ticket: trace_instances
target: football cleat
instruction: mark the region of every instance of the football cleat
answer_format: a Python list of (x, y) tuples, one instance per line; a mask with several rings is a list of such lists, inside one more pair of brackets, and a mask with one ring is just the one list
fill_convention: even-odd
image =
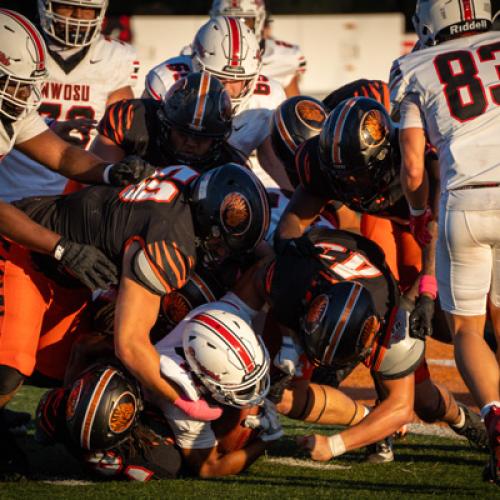
[(389, 463), (394, 461), (393, 444), (393, 437), (388, 437), (380, 441), (371, 445), (367, 446), (366, 451), (366, 460), (368, 463), (375, 464)]
[(458, 403), (459, 408), (465, 417), (465, 422), (463, 426), (459, 428), (450, 424), (450, 428), (456, 433), (467, 438), (470, 444), (482, 451), (488, 451), (488, 436), (484, 425), (479, 416), (473, 412), (464, 404)]
[(489, 412), (484, 419), (486, 428), (488, 434), (490, 450), (490, 459), (484, 471), (484, 479), (497, 484), (500, 485), (500, 407), (492, 406)]
[(0, 411), (0, 427), (10, 433), (14, 435), (25, 435), (27, 431), (27, 427), (31, 420), (31, 415), (26, 412), (18, 412), (5, 408)]

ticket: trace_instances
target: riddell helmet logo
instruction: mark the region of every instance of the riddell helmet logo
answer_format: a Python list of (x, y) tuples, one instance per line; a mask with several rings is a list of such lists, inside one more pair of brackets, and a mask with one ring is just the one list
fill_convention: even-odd
[(252, 216), (250, 206), (248, 200), (240, 193), (236, 192), (232, 192), (225, 197), (221, 205), (220, 212), (220, 217), (222, 225), (227, 232), (234, 236), (240, 236), (246, 233), (250, 227)]
[(474, 20), (463, 23), (458, 24), (450, 26), (450, 35), (458, 34), (471, 31), (482, 30), (487, 30), (489, 26), (488, 20), (482, 19), (484, 20)]
[(6, 56), (4, 52), (0, 51), (0, 64), (5, 65), (3, 66), (8, 66), (12, 63), (10, 63), (10, 59)]
[(320, 325), (324, 318), (329, 304), (329, 298), (325, 295), (320, 295), (315, 298), (309, 307), (306, 315), (305, 322), (305, 329), (307, 334), (313, 334), (317, 329)]
[(298, 117), (307, 127), (317, 131), (321, 130), (322, 126), (326, 119), (326, 115), (323, 109), (317, 104), (311, 101), (304, 100), (299, 102), (296, 107), (296, 113)]

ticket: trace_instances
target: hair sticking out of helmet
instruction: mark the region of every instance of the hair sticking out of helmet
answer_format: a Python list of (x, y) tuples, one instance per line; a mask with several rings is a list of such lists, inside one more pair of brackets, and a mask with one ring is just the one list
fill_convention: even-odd
[(266, 10), (264, 0), (214, 0), (209, 13), (210, 17), (225, 16), (230, 16), (242, 19), (246, 23), (248, 27), (254, 31), (257, 41), (261, 42), (266, 19)]
[[(244, 22), (237, 18), (226, 16), (219, 16), (211, 19), (198, 30), (193, 42), (193, 68), (198, 71), (206, 71), (227, 84), (230, 91), (234, 111), (242, 109), (252, 95), (261, 69), (261, 53), (259, 45), (253, 32)], [(242, 84), (235, 90), (235, 82)]]
[[(53, 40), (64, 47), (84, 47), (88, 46), (94, 42), (100, 34), (102, 25), (108, 4), (108, 0), (38, 0), (38, 10), (43, 31)], [(88, 12), (91, 8), (95, 13), (90, 19), (85, 16), (80, 17), (74, 13), (84, 10)]]
[(311, 97), (305, 96), (294, 96), (282, 102), (274, 112), (271, 124), (271, 139), (274, 151), (283, 164), (293, 186), (297, 186), (299, 181), (294, 166), (294, 156), (296, 151), (300, 144), (306, 140), (319, 134), (326, 119), (327, 113), (323, 104), (319, 101)]
[(250, 170), (240, 165), (229, 163), (204, 173), (194, 181), (191, 192), (190, 203), (192, 208), (195, 230), (203, 260), (208, 264), (218, 264), (229, 256), (242, 254), (253, 250), (262, 240), (265, 236), (269, 227), (270, 213), (269, 204), (266, 191), (262, 184)]
[(306, 311), (301, 320), (301, 334), (306, 352), (311, 361), (317, 365), (339, 368), (352, 366), (364, 360), (369, 354), (380, 329), (380, 325), (372, 298), (368, 290), (358, 282), (341, 282), (334, 285), (325, 293), (319, 295), (310, 302)]
[(491, 2), (487, 0), (458, 0), (454, 1), (444, 0), (418, 0), (413, 18), (414, 27), (419, 39), (423, 45), (433, 45), (448, 39), (489, 30), (492, 25), (492, 15)]
[(20, 120), (28, 113), (37, 109), (41, 101), (41, 85), (47, 77), (46, 60), (46, 48), (42, 37), (32, 23), (23, 16), (13, 11), (5, 9), (0, 9), (0, 112), (2, 117), (12, 121)]
[(219, 403), (239, 408), (260, 404), (269, 391), (269, 355), (262, 341), (244, 320), (228, 310), (228, 306), (223, 303), (213, 303), (210, 308), (204, 308), (187, 321), (183, 333), (183, 348), (189, 366), (212, 396)]
[(321, 168), (336, 190), (340, 190), (347, 196), (351, 196), (353, 200), (360, 202), (366, 202), (374, 198), (395, 179), (398, 173), (394, 165), (392, 142), (394, 138), (394, 131), (392, 122), (387, 111), (383, 105), (373, 99), (362, 97), (355, 97), (341, 102), (329, 115), (320, 134), (319, 147)]

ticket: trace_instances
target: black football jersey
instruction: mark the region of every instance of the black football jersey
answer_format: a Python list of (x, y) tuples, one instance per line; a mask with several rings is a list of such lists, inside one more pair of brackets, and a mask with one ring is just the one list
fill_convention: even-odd
[(75, 242), (92, 245), (98, 248), (120, 268), (124, 251), (131, 242), (137, 242), (142, 249), (137, 253), (133, 266), (136, 281), (156, 293), (165, 294), (184, 285), (195, 265), (195, 237), (191, 212), (186, 191), (188, 183), (200, 174), (187, 167), (167, 167), (138, 184), (120, 188), (105, 186), (92, 186), (70, 195), (28, 198), (15, 203), (22, 210), (33, 220)]
[[(178, 163), (161, 145), (162, 137), (167, 131), (162, 127), (157, 113), (162, 103), (152, 99), (131, 99), (117, 102), (108, 107), (98, 126), (99, 133), (112, 141), (122, 149), (126, 155), (137, 155), (153, 165), (160, 168)], [(245, 156), (225, 142), (221, 144), (220, 155), (208, 167), (212, 168), (230, 162), (234, 162), (245, 165), (246, 160)], [(191, 165), (194, 169), (197, 165)]]
[(402, 191), (399, 175), (395, 179), (386, 189), (379, 193), (374, 193), (374, 197), (367, 202), (346, 197), (341, 188), (336, 189), (320, 168), (319, 149), (319, 135), (304, 142), (298, 149), (295, 156), (295, 167), (301, 185), (310, 193), (317, 196), (344, 204), (349, 208), (357, 212), (375, 215), (392, 219), (402, 223), (406, 222), (409, 218), (409, 211), (407, 203)]
[(268, 267), (265, 276), (265, 289), (270, 298), (276, 319), (288, 327), (296, 330), (299, 325), (298, 321), (310, 299), (336, 282), (354, 280), (367, 287), (371, 294), (379, 317), (386, 318), (392, 308), (398, 303), (399, 295), (396, 282), (386, 264), (383, 251), (374, 243), (368, 239), (350, 232), (320, 227), (311, 229), (307, 235), (321, 253), (314, 257), (301, 257), (292, 252), (277, 256)]
[(390, 110), (390, 92), (387, 83), (379, 80), (374, 80), (360, 79), (349, 83), (331, 92), (327, 97), (323, 99), (323, 103), (330, 113), (341, 101), (354, 97), (368, 97), (376, 100), (385, 106), (388, 111)]

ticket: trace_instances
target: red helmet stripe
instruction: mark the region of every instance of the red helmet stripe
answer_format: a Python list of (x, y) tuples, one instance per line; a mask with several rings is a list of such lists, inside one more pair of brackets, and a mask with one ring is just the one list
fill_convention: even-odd
[(210, 86), (210, 76), (207, 72), (202, 72), (200, 82), (194, 116), (192, 123), (192, 127), (196, 129), (201, 129), (205, 112), (207, 97)]
[(227, 17), (228, 24), (229, 28), (229, 36), (230, 48), (229, 57), (231, 66), (240, 66), (241, 54), (241, 32), (239, 23), (237, 19), (233, 17)]
[(463, 11), (463, 15), (464, 21), (469, 21), (473, 19), (472, 9), (471, 0), (460, 0), (463, 8), (462, 11)]
[(340, 142), (348, 113), (355, 103), (357, 99), (349, 99), (343, 106), (342, 110), (340, 111), (339, 116), (336, 122), (333, 134), (333, 145), (332, 149), (333, 163), (336, 164), (342, 164), (342, 158), (340, 146)]
[(346, 301), (341, 317), (340, 317), (330, 338), (328, 348), (327, 348), (323, 357), (323, 361), (328, 364), (332, 363), (336, 351), (339, 345), (347, 323), (361, 293), (362, 289), (358, 283), (353, 283), (353, 287)]
[(37, 70), (41, 71), (45, 70), (45, 50), (43, 41), (39, 33), (32, 23), (28, 21), (25, 17), (13, 11), (5, 9), (0, 9), (0, 13), (1, 12), (10, 17), (14, 19), (27, 31), (34, 42), (37, 54), (36, 53), (37, 61)]
[(225, 327), (226, 326), (212, 316), (202, 313), (195, 316), (192, 320), (198, 322), (207, 326), (215, 333), (221, 337), (230, 345), (234, 352), (239, 358), (242, 364), (245, 368), (247, 374), (254, 370), (255, 366), (250, 354), (246, 348), (234, 335), (230, 330)]

